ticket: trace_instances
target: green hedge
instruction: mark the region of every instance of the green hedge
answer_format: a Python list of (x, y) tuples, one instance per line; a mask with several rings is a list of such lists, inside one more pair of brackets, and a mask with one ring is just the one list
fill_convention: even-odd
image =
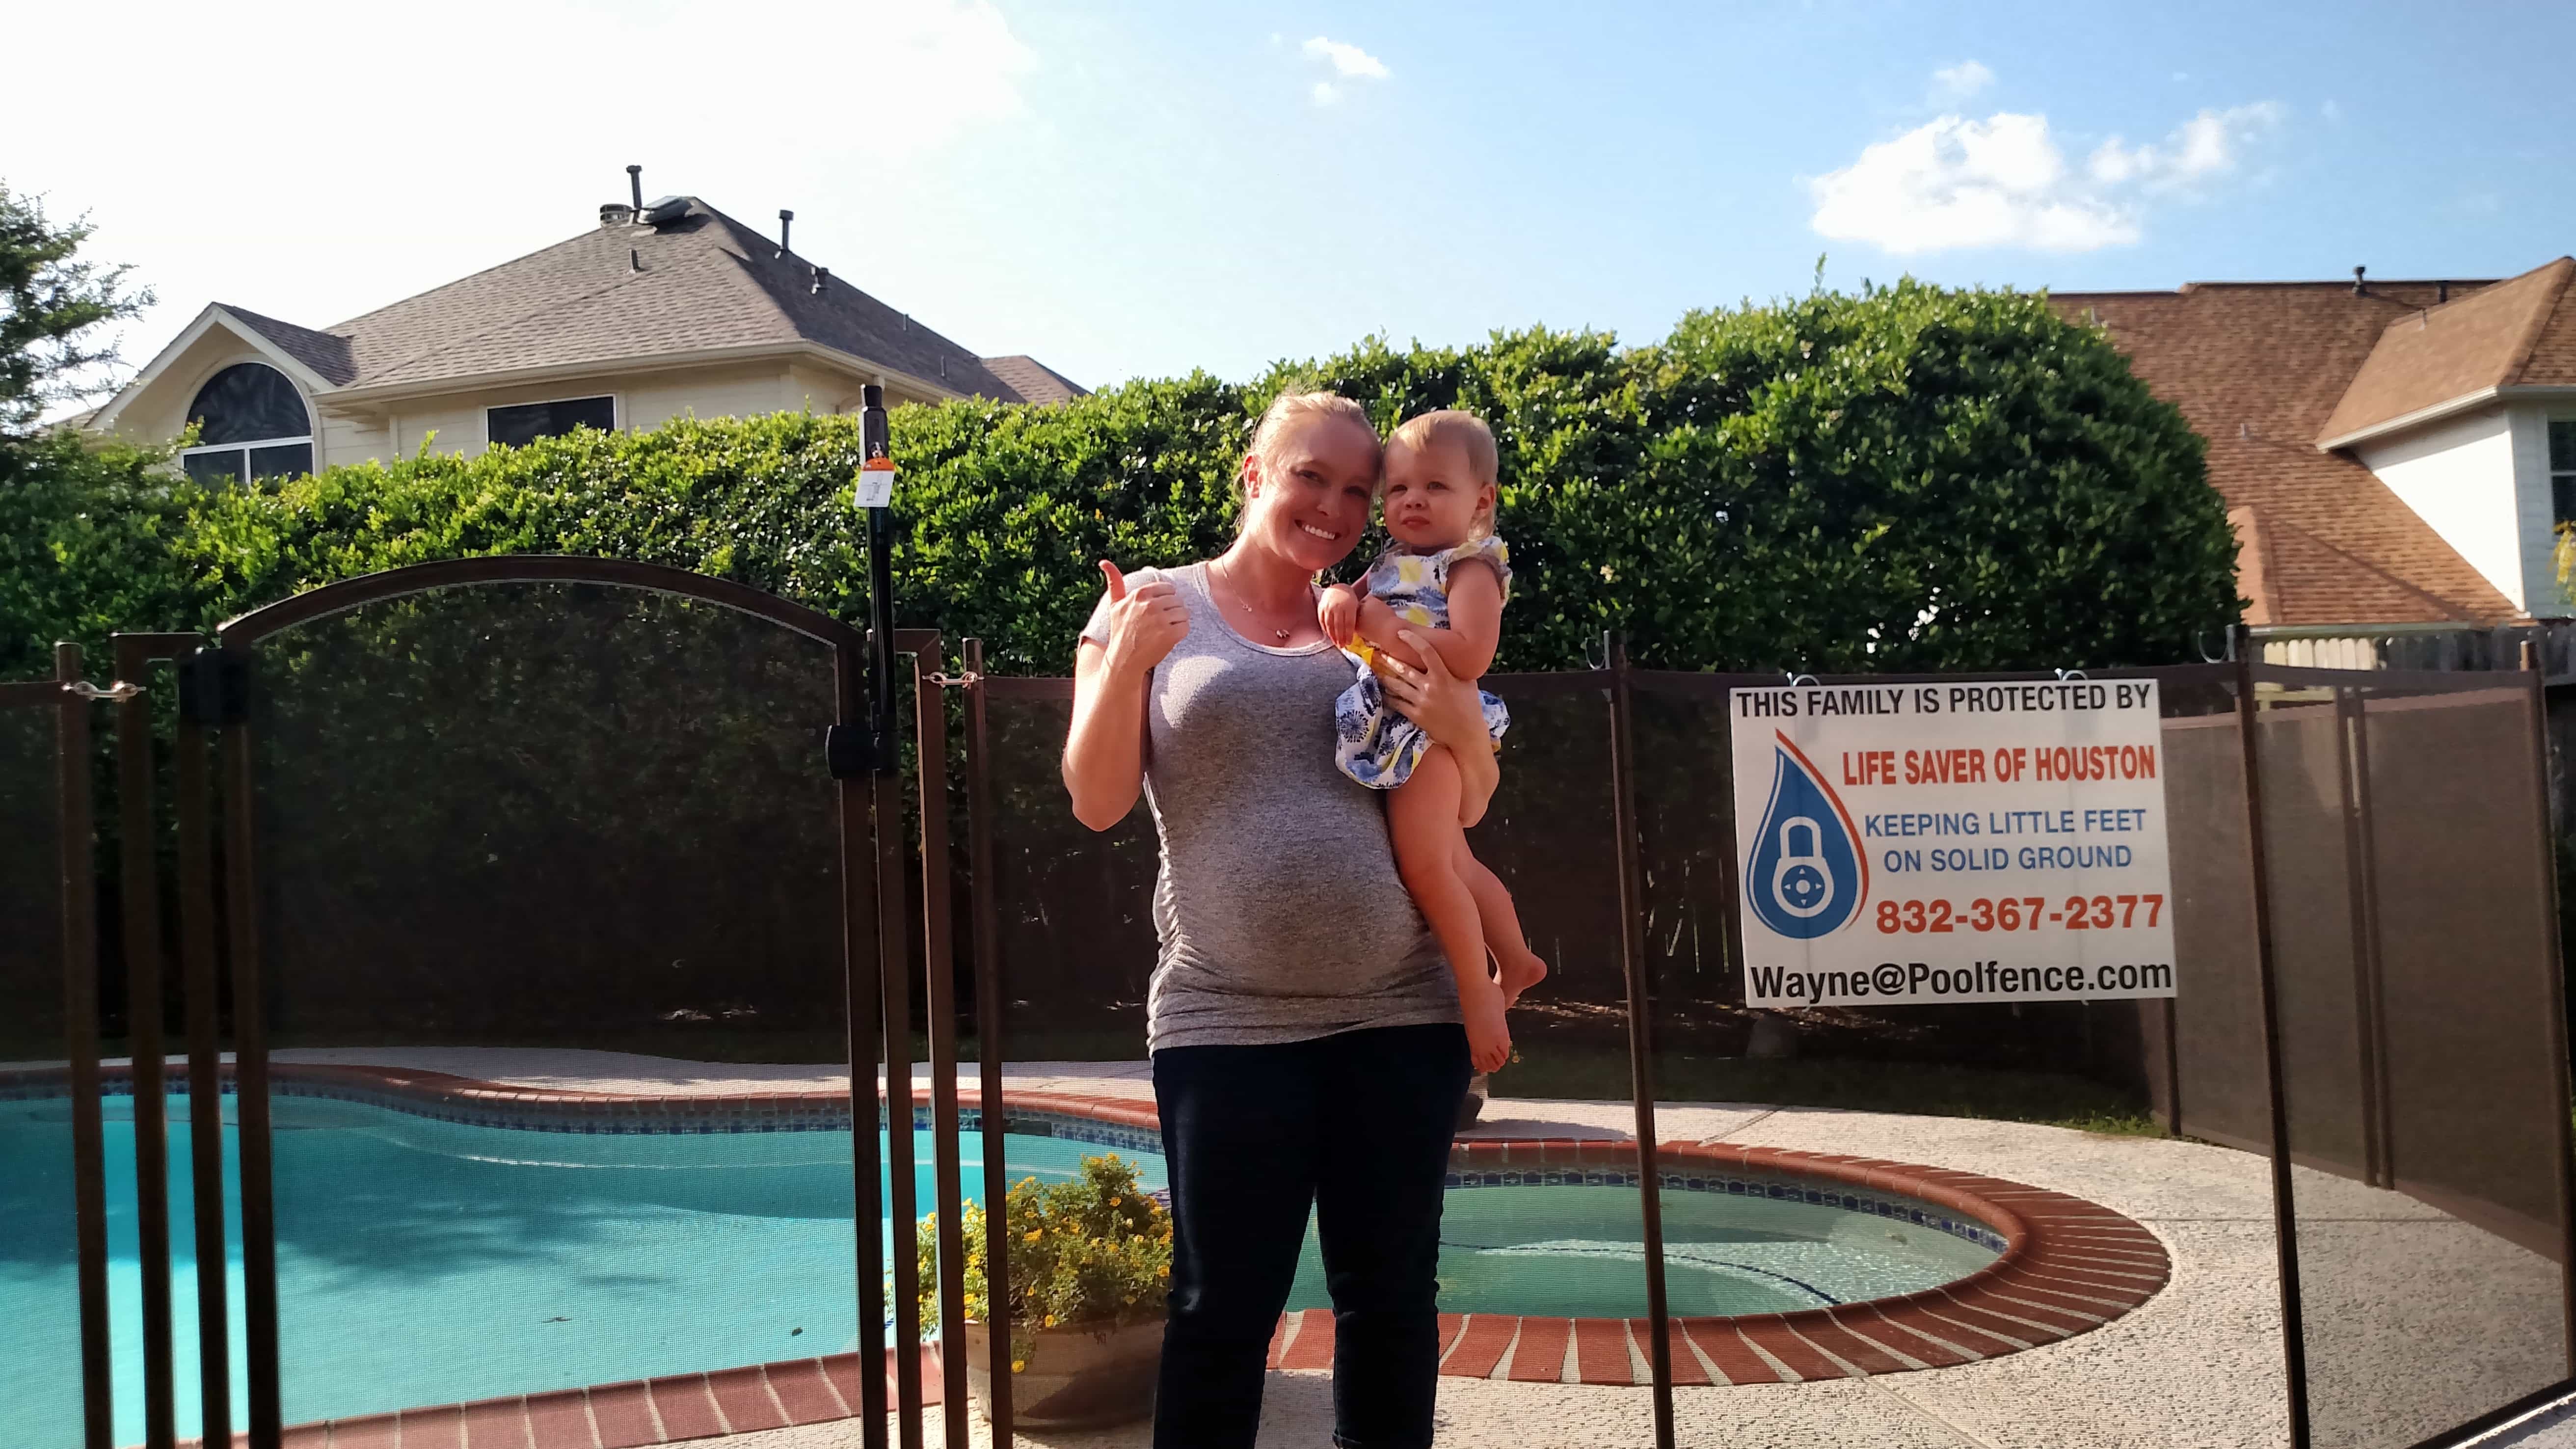
[[(972, 401), (896, 410), (899, 621), (982, 637), (1001, 672), (1063, 672), (1105, 555), (1131, 567), (1208, 556), (1230, 535), (1233, 470), (1258, 411), (1282, 385), (1327, 385), (1364, 400), (1383, 425), (1428, 406), (1467, 406), (1491, 420), (1502, 445), (1502, 522), (1519, 570), (1499, 668), (1571, 668), (1604, 628), (1626, 629), (1639, 662), (1676, 668), (1981, 669), (2155, 663), (2186, 659), (2236, 617), (2232, 538), (2195, 434), (2135, 379), (2102, 334), (2058, 319), (2035, 294), (1945, 289), (1908, 283), (1689, 315), (1661, 344), (1622, 349), (1608, 334), (1527, 330), (1464, 349), (1394, 349), (1378, 340), (1238, 386), (1204, 375), (1126, 384), (1049, 409)], [(569, 552), (661, 562), (747, 582), (855, 620), (863, 615), (864, 564), (847, 491), (859, 450), (855, 418), (776, 415), (749, 420), (681, 421), (645, 434), (584, 433), (466, 459), (432, 455), (211, 492), (153, 471), (151, 455), (50, 439), (13, 456), (0, 514), (0, 678), (40, 674), (55, 637), (101, 643), (107, 629), (196, 626), (337, 578), (422, 560), (502, 552)]]

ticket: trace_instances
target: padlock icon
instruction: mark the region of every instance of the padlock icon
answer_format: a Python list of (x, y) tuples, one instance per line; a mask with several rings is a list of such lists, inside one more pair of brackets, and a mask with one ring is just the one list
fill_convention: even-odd
[[(1825, 911), (1835, 898), (1835, 883), (1824, 862), (1821, 849), (1822, 832), (1818, 823), (1810, 817), (1800, 816), (1784, 819), (1779, 828), (1780, 851), (1772, 875), (1772, 897), (1788, 914), (1801, 919), (1813, 918)], [(1804, 852), (1796, 849), (1794, 834), (1803, 828), (1808, 844)]]

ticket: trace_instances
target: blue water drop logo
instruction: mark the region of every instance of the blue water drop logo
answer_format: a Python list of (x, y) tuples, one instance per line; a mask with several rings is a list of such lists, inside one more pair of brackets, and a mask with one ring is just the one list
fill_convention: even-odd
[(1868, 893), (1866, 862), (1848, 816), (1832, 789), (1785, 735), (1777, 735), (1776, 770), (1770, 802), (1757, 829), (1744, 876), (1744, 891), (1758, 919), (1777, 935), (1804, 940), (1825, 936), (1854, 920)]

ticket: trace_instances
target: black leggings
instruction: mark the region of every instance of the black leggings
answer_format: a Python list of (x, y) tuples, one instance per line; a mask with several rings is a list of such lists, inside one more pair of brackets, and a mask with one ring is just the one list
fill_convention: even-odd
[(1438, 1356), (1435, 1277), (1446, 1157), (1470, 1071), (1464, 1028), (1441, 1024), (1359, 1030), (1285, 1045), (1180, 1047), (1154, 1052), (1154, 1074), (1175, 1215), (1174, 1264), (1156, 1410), (1156, 1449), (1250, 1449), (1256, 1438), (1268, 1345), (1292, 1283), (1311, 1201), (1335, 1313), (1335, 1442), (1347, 1449), (1412, 1449), (1431, 1445)]

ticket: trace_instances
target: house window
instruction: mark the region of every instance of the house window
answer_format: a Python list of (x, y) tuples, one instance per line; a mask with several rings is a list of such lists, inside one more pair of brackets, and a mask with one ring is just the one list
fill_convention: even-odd
[(2549, 421), (2548, 428), (2549, 466), (2556, 522), (2561, 525), (2576, 523), (2576, 418)]
[(292, 382), (276, 369), (260, 363), (242, 363), (220, 370), (200, 389), (189, 411), (189, 422), (199, 429), (197, 445), (181, 451), (181, 464), (188, 476), (200, 482), (240, 481), (311, 473), (314, 465), (312, 426), (307, 406)]
[(487, 442), (499, 446), (519, 446), (541, 438), (563, 435), (583, 426), (609, 432), (615, 428), (614, 397), (601, 396), (490, 408), (487, 412)]

